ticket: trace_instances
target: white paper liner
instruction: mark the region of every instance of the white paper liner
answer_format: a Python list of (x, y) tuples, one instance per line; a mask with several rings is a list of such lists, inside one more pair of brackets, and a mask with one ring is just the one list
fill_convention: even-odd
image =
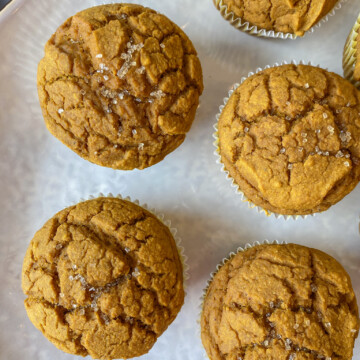
[(183, 273), (183, 286), (185, 291), (187, 286), (189, 278), (189, 267), (187, 263), (188, 258), (185, 254), (185, 250), (181, 243), (181, 238), (177, 234), (177, 229), (171, 226), (171, 221), (165, 218), (164, 214), (160, 213), (155, 209), (150, 207), (146, 204), (141, 204), (139, 200), (131, 200), (130, 196), (124, 197), (120, 194), (114, 195), (111, 192), (106, 195), (102, 193), (97, 194), (99, 195), (90, 195), (86, 198), (82, 198), (78, 201), (73, 201), (73, 205), (86, 201), (91, 200), (102, 197), (109, 198), (116, 198), (127, 201), (131, 202), (143, 208), (154, 215), (155, 217), (167, 227), (168, 227), (175, 241), (176, 246), (178, 251), (180, 260), (182, 265)]
[(355, 24), (351, 30), (346, 42), (344, 49), (343, 56), (343, 63), (344, 77), (357, 87), (360, 88), (360, 81), (356, 81), (353, 76), (354, 74), (355, 66), (357, 59), (357, 37), (359, 33), (360, 29), (360, 15), (359, 15)]
[[(247, 250), (256, 246), (265, 245), (273, 245), (271, 244), (283, 245), (288, 243), (285, 241), (280, 242), (277, 240), (270, 241), (266, 239), (262, 242), (256, 241), (252, 244), (246, 243), (244, 247), (239, 247), (234, 251), (230, 252), (228, 256), (222, 259), (220, 263), (216, 266), (216, 270), (210, 274), (209, 280), (207, 280), (206, 285), (204, 289), (200, 298), (199, 311), (197, 322), (197, 334), (201, 342), (201, 319), (203, 304), (209, 287), (214, 277), (220, 269), (223, 266), (229, 261), (236, 255), (240, 252), (243, 252)], [(203, 355), (204, 359), (209, 359), (206, 352), (203, 346)]]
[[(214, 4), (220, 12), (223, 18), (229, 22), (233, 26), (239, 30), (255, 36), (272, 38), (283, 39), (289, 39), (294, 40), (300, 36), (290, 33), (277, 32), (273, 30), (260, 29), (256, 26), (249, 23), (236, 16), (232, 11), (228, 11), (227, 5), (221, 0), (214, 0)], [(340, 9), (347, 0), (338, 0), (338, 1), (330, 12), (329, 12), (314, 25), (310, 29), (305, 32), (304, 36), (309, 33), (312, 33), (323, 24), (327, 22), (329, 18), (335, 15), (336, 11)]]
[(268, 216), (272, 215), (276, 218), (282, 218), (286, 220), (291, 219), (295, 220), (299, 218), (304, 219), (309, 216), (315, 216), (315, 214), (301, 215), (285, 215), (272, 212), (254, 204), (249, 200), (241, 190), (239, 186), (231, 176), (229, 172), (225, 169), (225, 165), (221, 162), (221, 158), (219, 150), (218, 123), (220, 116), (230, 97), (233, 93), (245, 80), (251, 76), (269, 68), (277, 67), (290, 64), (297, 65), (307, 65), (319, 67), (319, 65), (314, 65), (310, 62), (291, 60), (290, 62), (284, 61), (280, 63), (276, 63), (273, 65), (268, 65), (263, 68), (257, 68), (255, 72), (249, 72), (246, 77), (242, 77), (240, 83), (236, 83), (233, 85), (228, 93), (228, 96), (223, 99), (224, 104), (219, 107), (219, 112), (216, 116), (216, 123), (212, 126), (215, 130), (212, 137), (216, 140), (213, 143), (216, 149), (213, 154), (216, 156), (216, 163), (221, 165), (221, 169), (220, 171), (226, 174), (226, 178), (231, 182), (231, 187), (235, 188), (235, 193), (241, 196), (242, 201), (247, 202), (249, 207), (256, 209), (259, 213), (263, 213)]

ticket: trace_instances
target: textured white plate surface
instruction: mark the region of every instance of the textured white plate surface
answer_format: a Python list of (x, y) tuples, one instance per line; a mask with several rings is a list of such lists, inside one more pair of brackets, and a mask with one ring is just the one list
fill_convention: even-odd
[[(13, 0), (12, 4), (0, 14), (0, 255), (0, 359), (13, 360), (67, 360), (76, 358), (58, 350), (35, 329), (27, 318), (24, 308), (20, 280), (22, 260), (29, 242), (35, 232), (50, 216), (78, 199), (101, 192), (128, 195), (164, 213), (176, 228), (189, 259), (190, 273), (185, 304), (177, 318), (144, 359), (203, 360), (203, 352), (197, 329), (199, 299), (210, 273), (215, 270), (216, 264), (231, 251), (250, 242), (275, 239), (316, 247), (331, 254), (341, 262), (350, 274), (357, 296), (360, 301), (360, 239), (359, 235), (360, 193), (359, 186), (341, 202), (323, 214), (298, 221), (269, 218), (251, 209), (236, 196), (215, 160), (212, 135), (215, 116), (231, 85), (256, 68), (284, 60), (306, 60), (341, 74), (342, 49), (346, 38), (360, 11), (360, 1), (350, 0), (332, 18), (313, 33), (302, 39), (282, 41), (255, 38), (237, 31), (222, 18), (210, 0), (140, 0), (136, 1), (162, 12), (182, 27), (192, 40), (199, 53), (203, 65), (205, 89), (194, 125), (182, 146), (157, 165), (142, 171), (122, 172), (99, 167), (83, 160), (49, 134), (44, 125), (37, 99), (36, 84), (36, 67), (43, 53), (43, 44), (63, 21), (77, 11), (103, 2), (94, 0)], [(358, 341), (353, 359), (360, 359), (360, 341)]]

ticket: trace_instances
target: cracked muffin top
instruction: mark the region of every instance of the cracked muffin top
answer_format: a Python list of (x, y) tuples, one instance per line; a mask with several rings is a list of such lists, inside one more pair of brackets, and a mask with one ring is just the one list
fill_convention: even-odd
[(68, 353), (102, 359), (132, 358), (147, 353), (177, 315), (184, 301), (183, 279), (182, 266), (175, 242), (168, 228), (148, 211), (130, 202), (116, 198), (96, 198), (62, 210), (52, 218), (36, 233), (29, 246), (24, 260), (22, 274), (22, 285), (24, 293), (28, 296), (25, 302), (25, 308), (32, 323), (58, 348)]
[(248, 78), (234, 91), (222, 112), (218, 123), (219, 151), (223, 164), (250, 202), (266, 210), (280, 214), (295, 215), (303, 215), (323, 211), (340, 200), (356, 186), (360, 177), (360, 92), (346, 80), (335, 74), (319, 68), (303, 65), (284, 65), (262, 71)]
[(45, 55), (38, 65), (38, 93), (43, 114), (47, 127), (52, 134), (83, 158), (99, 165), (126, 170), (137, 168), (142, 169), (150, 166), (160, 161), (182, 143), (193, 122), (203, 88), (202, 72), (201, 65), (191, 41), (180, 28), (164, 16), (150, 9), (135, 4), (113, 4), (94, 7), (80, 12), (67, 20), (48, 41), (45, 47)]
[(228, 7), (228, 12), (233, 12), (236, 16), (249, 23), (258, 27), (258, 29), (273, 30), (277, 32), (290, 33), (301, 36), (313, 26), (334, 7), (338, 0), (300, 0), (266, 0), (256, 1), (234, 0), (223, 0), (223, 4)]
[(210, 360), (336, 360), (351, 360), (354, 344), (359, 328), (359, 320), (357, 304), (349, 276), (340, 264), (333, 258), (321, 251), (293, 244), (281, 245), (258, 245), (243, 252), (239, 252), (223, 265), (213, 278), (206, 292), (201, 318), (201, 329), (202, 341)]

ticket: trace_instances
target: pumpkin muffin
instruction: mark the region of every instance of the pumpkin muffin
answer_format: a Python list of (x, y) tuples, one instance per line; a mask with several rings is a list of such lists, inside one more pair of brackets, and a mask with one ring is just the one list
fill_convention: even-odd
[(206, 292), (201, 317), (201, 331), (202, 341), (210, 360), (336, 360), (351, 360), (355, 340), (358, 334), (359, 326), (358, 308), (349, 276), (340, 264), (333, 258), (321, 251), (293, 244), (281, 245), (269, 244), (256, 246), (235, 255), (220, 268), (213, 278)]
[(246, 79), (231, 95), (219, 118), (218, 125), (218, 151), (225, 168), (249, 201), (267, 211), (285, 215), (304, 215), (324, 211), (347, 195), (358, 183), (360, 176), (360, 93), (352, 84), (335, 74), (319, 68), (306, 65), (283, 65), (262, 71)]
[(159, 337), (176, 317), (183, 304), (184, 298), (182, 266), (175, 242), (168, 228), (148, 211), (130, 202), (116, 198), (96, 198), (62, 210), (49, 220), (35, 235), (31, 242), (24, 259), (22, 275), (22, 288), (27, 297), (25, 307), (31, 322), (58, 348), (68, 353), (102, 359), (132, 358), (147, 353)]
[(345, 78), (352, 82), (356, 86), (360, 89), (360, 28), (360, 14), (348, 37), (344, 48), (343, 59), (343, 64), (344, 74)]
[(250, 28), (256, 26), (258, 31), (263, 30), (279, 32), (285, 34), (293, 34), (297, 36), (303, 36), (305, 32), (309, 30), (334, 7), (338, 0), (316, 0), (318, 1), (306, 0), (299, 1), (293, 0), (269, 0), (255, 1), (233, 0), (214, 0), (215, 4), (225, 18), (229, 17), (230, 13), (234, 15), (230, 18), (233, 24), (237, 19), (241, 20), (242, 24), (247, 23)]
[(40, 103), (47, 128), (56, 137), (83, 158), (99, 165), (124, 170), (148, 167), (160, 161), (182, 143), (193, 122), (203, 88), (203, 83), (201, 66), (194, 47), (189, 39), (180, 28), (164, 16), (150, 9), (135, 4), (112, 4), (99, 6), (84, 10), (71, 17), (60, 26), (45, 46), (45, 56), (39, 63), (37, 80)]

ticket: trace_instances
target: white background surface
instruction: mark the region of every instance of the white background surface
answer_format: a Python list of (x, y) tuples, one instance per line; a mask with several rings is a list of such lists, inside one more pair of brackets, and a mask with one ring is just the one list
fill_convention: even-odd
[[(218, 108), (231, 85), (256, 68), (284, 60), (307, 60), (341, 74), (342, 49), (346, 38), (360, 11), (360, 1), (350, 0), (332, 18), (313, 33), (295, 41), (260, 39), (239, 32), (222, 19), (210, 0), (141, 0), (137, 1), (163, 13), (183, 28), (196, 46), (203, 66), (205, 89), (194, 124), (183, 145), (157, 165), (142, 171), (123, 172), (99, 167), (83, 160), (48, 133), (43, 122), (37, 98), (36, 85), (36, 66), (42, 56), (44, 43), (62, 22), (77, 11), (102, 2), (94, 0), (14, 0), (12, 6), (0, 14), (0, 248), (0, 359), (65, 360), (77, 358), (59, 351), (34, 328), (28, 319), (24, 308), (20, 277), (22, 261), (28, 244), (36, 230), (53, 214), (83, 197), (101, 192), (128, 195), (164, 213), (177, 229), (189, 261), (190, 273), (185, 304), (176, 320), (161, 337), (148, 355), (143, 356), (141, 360), (160, 359), (204, 359), (198, 328), (199, 299), (210, 273), (229, 252), (246, 243), (264, 239), (294, 242), (318, 248), (329, 253), (339, 260), (350, 274), (357, 296), (360, 301), (360, 252), (359, 219), (360, 190), (359, 186), (341, 202), (322, 214), (297, 221), (269, 218), (247, 207), (235, 193), (215, 162), (212, 134)], [(353, 359), (360, 359), (360, 345), (358, 340)]]

